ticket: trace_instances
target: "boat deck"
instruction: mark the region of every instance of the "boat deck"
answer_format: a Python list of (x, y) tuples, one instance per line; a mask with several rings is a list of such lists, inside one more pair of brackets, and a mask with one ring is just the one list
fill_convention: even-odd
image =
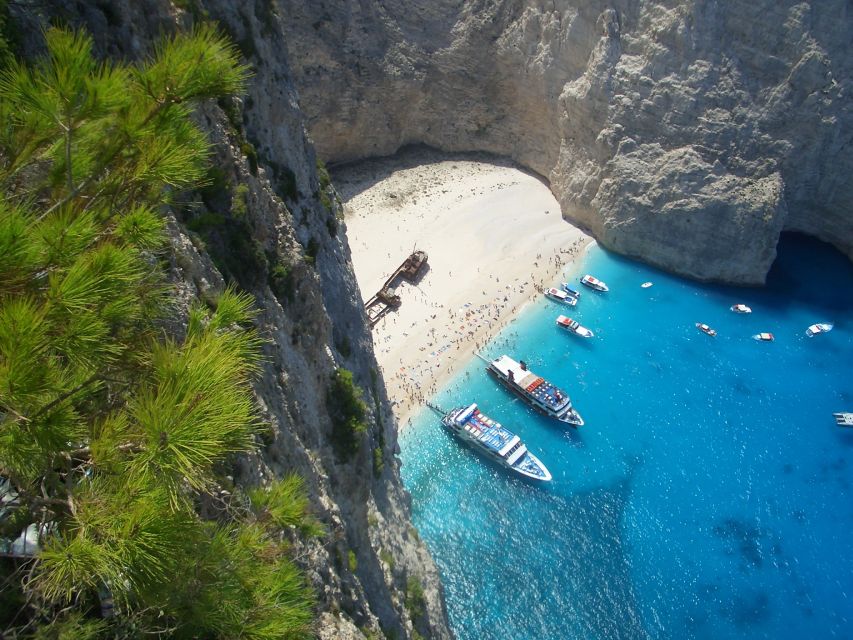
[(484, 415), (477, 408), (463, 425), (463, 429), (478, 439), (482, 444), (498, 453), (503, 450), (515, 435), (506, 429), (499, 423)]

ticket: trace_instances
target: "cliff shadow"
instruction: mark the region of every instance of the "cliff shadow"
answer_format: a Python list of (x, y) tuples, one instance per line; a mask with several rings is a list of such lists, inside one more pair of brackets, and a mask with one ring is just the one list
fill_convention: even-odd
[(377, 156), (340, 164), (330, 163), (328, 167), (333, 184), (344, 202), (349, 200), (392, 176), (395, 172), (412, 169), (426, 165), (456, 161), (477, 162), (502, 167), (515, 169), (538, 180), (550, 189), (550, 183), (541, 175), (517, 163), (510, 158), (481, 151), (448, 152), (422, 144), (414, 144), (402, 147), (394, 154), (387, 156)]

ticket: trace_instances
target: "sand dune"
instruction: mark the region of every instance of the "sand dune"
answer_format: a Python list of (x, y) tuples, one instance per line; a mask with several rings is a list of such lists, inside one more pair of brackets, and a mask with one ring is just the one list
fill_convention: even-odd
[(429, 254), (429, 269), (417, 283), (403, 283), (397, 290), (403, 301), (399, 309), (382, 318), (373, 331), (375, 351), (400, 425), (469, 358), (473, 350), (485, 343), (546, 287), (556, 284), (558, 276), (592, 239), (561, 218), (558, 204), (543, 181), (517, 168), (473, 159), (446, 159), (433, 151), (416, 150), (392, 158), (368, 161), (334, 171), (334, 181), (344, 201), (347, 230), (356, 275), (363, 297), (368, 300), (415, 247)]

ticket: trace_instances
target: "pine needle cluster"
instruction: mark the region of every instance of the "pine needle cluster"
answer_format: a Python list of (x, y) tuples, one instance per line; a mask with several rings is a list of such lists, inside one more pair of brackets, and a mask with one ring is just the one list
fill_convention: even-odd
[(214, 495), (216, 465), (230, 454), (254, 449), (258, 422), (248, 382), (258, 366), (259, 339), (251, 328), (252, 299), (228, 289), (211, 305), (192, 308), (185, 338), (167, 337), (157, 323), (169, 311), (170, 293), (157, 262), (166, 245), (161, 209), (177, 191), (198, 186), (207, 172), (208, 142), (189, 117), (198, 101), (241, 91), (247, 76), (232, 47), (210, 27), (162, 40), (149, 60), (134, 66), (96, 61), (91, 39), (83, 33), (55, 28), (46, 32), (47, 56), (33, 64), (10, 61), (0, 75), (0, 599), (0, 637), (117, 637), (294, 638), (307, 636), (312, 618), (312, 596), (278, 532), (285, 526), (312, 527), (300, 479), (291, 478), (242, 498), (231, 493), (213, 520), (201, 520), (194, 505)]

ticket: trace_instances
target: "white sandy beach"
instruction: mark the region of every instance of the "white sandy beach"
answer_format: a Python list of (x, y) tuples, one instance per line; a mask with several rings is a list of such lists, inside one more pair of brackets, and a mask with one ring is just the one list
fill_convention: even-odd
[(375, 350), (399, 424), (403, 426), (423, 400), (436, 391), (478, 347), (486, 343), (544, 288), (558, 284), (558, 276), (592, 239), (561, 218), (558, 204), (543, 181), (516, 168), (471, 160), (449, 159), (429, 150), (414, 150), (393, 158), (368, 161), (334, 171), (334, 181), (344, 201), (346, 225), (356, 276), (365, 301), (378, 291), (386, 279), (415, 248), (428, 252), (430, 267), (416, 284), (404, 282), (396, 291), (402, 299), (401, 307), (385, 316), (373, 329)]

